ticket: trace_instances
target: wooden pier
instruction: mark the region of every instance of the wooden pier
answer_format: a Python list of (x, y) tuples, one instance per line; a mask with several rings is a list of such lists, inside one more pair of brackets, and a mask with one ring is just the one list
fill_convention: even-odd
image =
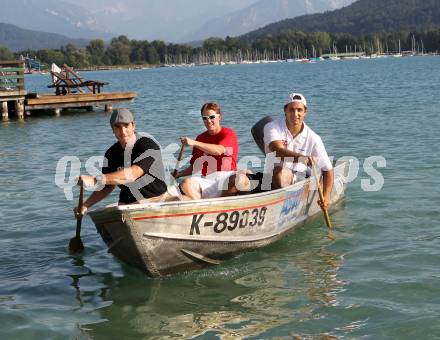
[(26, 114), (30, 115), (30, 112), (36, 110), (46, 110), (44, 111), (52, 110), (55, 115), (59, 115), (63, 109), (82, 108), (89, 109), (89, 110), (95, 106), (104, 106), (107, 112), (111, 112), (113, 109), (113, 104), (132, 101), (136, 96), (136, 92), (103, 92), (95, 94), (89, 93), (82, 93), (61, 95), (49, 94), (28, 94), (25, 103), (25, 108)]
[(8, 120), (9, 116), (9, 112), (15, 112), (16, 117), (22, 119), (24, 115), (24, 104), (27, 92), (25, 91), (24, 76), (24, 61), (0, 61), (0, 111), (2, 120)]
[[(0, 111), (2, 120), (8, 120), (12, 114), (18, 119), (23, 119), (25, 115), (29, 116), (39, 111), (52, 111), (55, 116), (59, 116), (63, 110), (83, 108), (91, 111), (95, 107), (104, 107), (107, 112), (112, 112), (114, 104), (133, 101), (136, 96), (136, 92), (101, 92), (101, 87), (108, 84), (100, 81), (84, 81), (78, 76), (79, 81), (68, 77), (47, 87), (56, 89), (55, 93), (50, 94), (27, 93), (25, 89), (24, 72), (24, 61), (16, 61), (0, 62)], [(69, 72), (77, 76), (77, 74), (70, 68), (68, 68)], [(83, 91), (89, 89), (90, 92)]]

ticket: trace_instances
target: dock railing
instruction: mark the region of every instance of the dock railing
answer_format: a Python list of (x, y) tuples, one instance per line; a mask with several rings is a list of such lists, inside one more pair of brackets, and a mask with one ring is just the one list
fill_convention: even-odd
[(11, 92), (16, 92), (15, 95), (18, 95), (25, 90), (24, 73), (24, 61), (18, 60), (16, 61), (0, 61), (0, 95), (11, 95)]

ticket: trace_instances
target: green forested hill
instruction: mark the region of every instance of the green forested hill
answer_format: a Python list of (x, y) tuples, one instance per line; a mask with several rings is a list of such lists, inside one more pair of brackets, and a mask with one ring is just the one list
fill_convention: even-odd
[(338, 10), (317, 14), (307, 15), (274, 23), (243, 35), (242, 38), (247, 41), (252, 41), (266, 35), (270, 34), (274, 36), (286, 31), (297, 31), (312, 32), (317, 31), (333, 33), (343, 32), (358, 35), (379, 32), (406, 31), (417, 31), (440, 28), (440, 0), (360, 0), (350, 5)]
[(23, 29), (11, 24), (0, 23), (0, 45), (7, 47), (13, 51), (19, 51), (29, 49), (57, 49), (70, 43), (74, 43), (76, 46), (83, 47), (87, 46), (88, 40), (82, 39), (74, 39), (66, 37), (62, 35), (37, 31)]

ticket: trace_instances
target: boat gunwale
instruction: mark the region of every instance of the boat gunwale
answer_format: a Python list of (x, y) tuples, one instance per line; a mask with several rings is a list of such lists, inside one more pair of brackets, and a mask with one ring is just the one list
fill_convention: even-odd
[(310, 179), (308, 178), (284, 188), (258, 193), (225, 197), (219, 197), (215, 198), (181, 201), (157, 202), (134, 203), (125, 205), (119, 205), (115, 203), (90, 211), (89, 214), (99, 213), (112, 210), (124, 212), (134, 212), (138, 210), (145, 210), (146, 208), (157, 209), (167, 207), (176, 207), (188, 206), (211, 205), (215, 205), (215, 203), (224, 202), (233, 202), (237, 200), (243, 201), (246, 197), (246, 201), (252, 199), (257, 199), (261, 197), (281, 195), (295, 186), (301, 187), (301, 184)]

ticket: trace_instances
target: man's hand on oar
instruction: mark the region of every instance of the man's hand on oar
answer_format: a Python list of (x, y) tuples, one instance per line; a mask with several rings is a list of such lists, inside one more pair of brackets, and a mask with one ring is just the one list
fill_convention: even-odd
[[(77, 185), (81, 187), (81, 186), (90, 188), (95, 186), (95, 177), (86, 175), (82, 175), (82, 176), (77, 177)], [(83, 203), (81, 210), (78, 203), (78, 206), (74, 207), (73, 209), (75, 218), (82, 217), (87, 214), (88, 208)]]
[(83, 206), (81, 211), (80, 212), (78, 207), (74, 207), (73, 212), (74, 210), (74, 215), (77, 220), (78, 217), (82, 217), (87, 214), (88, 208), (84, 206)]

